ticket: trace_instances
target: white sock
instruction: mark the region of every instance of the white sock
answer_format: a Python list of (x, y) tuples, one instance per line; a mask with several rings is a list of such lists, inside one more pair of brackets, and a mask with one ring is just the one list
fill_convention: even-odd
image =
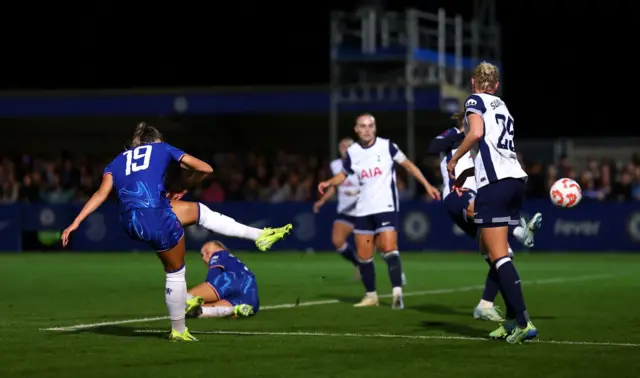
[(483, 299), (481, 299), (477, 307), (482, 308), (493, 308), (494, 304), (493, 302), (490, 302)]
[(393, 287), (392, 290), (392, 295), (395, 296), (402, 296), (403, 294), (402, 287)]
[(165, 296), (165, 300), (168, 310), (171, 323), (172, 329), (180, 333), (184, 332), (186, 328), (185, 321), (185, 305), (187, 297), (187, 290), (185, 274), (186, 272), (186, 266), (176, 272), (166, 273)]
[(256, 241), (263, 231), (263, 230), (247, 226), (236, 221), (234, 219), (219, 213), (213, 211), (201, 203), (198, 203), (199, 209), (199, 217), (198, 224), (206, 229), (219, 234), (232, 237), (247, 239)]
[(190, 300), (190, 299), (194, 298), (194, 295), (187, 293), (186, 300)]
[(202, 311), (201, 318), (220, 317), (227, 317), (233, 315), (234, 311), (233, 307), (220, 306), (218, 307), (202, 307)]
[(525, 239), (525, 230), (523, 227), (519, 226), (518, 226), (513, 229), (512, 234), (519, 242), (523, 243)]
[(377, 292), (373, 291), (375, 292), (368, 292), (367, 291), (366, 296), (374, 299), (378, 299)]

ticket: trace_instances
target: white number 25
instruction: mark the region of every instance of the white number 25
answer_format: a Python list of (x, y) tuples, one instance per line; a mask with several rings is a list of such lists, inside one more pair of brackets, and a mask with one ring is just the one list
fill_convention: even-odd
[(148, 145), (140, 146), (132, 150), (129, 150), (123, 153), (126, 157), (126, 166), (125, 175), (127, 176), (134, 172), (142, 171), (149, 168), (150, 159), (152, 150), (152, 146)]

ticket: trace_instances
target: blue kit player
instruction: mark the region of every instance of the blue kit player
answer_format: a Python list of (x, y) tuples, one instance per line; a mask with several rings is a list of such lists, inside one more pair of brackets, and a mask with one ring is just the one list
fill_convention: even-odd
[(197, 341), (186, 329), (184, 307), (187, 298), (185, 254), (184, 227), (196, 223), (212, 231), (227, 235), (255, 240), (257, 247), (262, 250), (269, 248), (274, 242), (282, 238), (291, 229), (290, 225), (277, 229), (269, 229), (259, 230), (245, 226), (226, 216), (213, 212), (204, 205), (191, 202), (167, 199), (173, 195), (165, 189), (165, 174), (171, 162), (179, 163), (181, 167), (191, 172), (193, 181), (198, 182), (214, 171), (210, 165), (164, 142), (161, 133), (155, 128), (141, 122), (135, 129), (130, 148), (117, 156), (105, 169), (101, 185), (94, 195), (90, 198), (72, 224), (63, 232), (61, 237), (63, 246), (68, 246), (70, 234), (78, 228), (82, 222), (106, 200), (111, 190), (115, 189), (119, 203), (121, 224), (130, 238), (144, 242), (157, 251), (157, 255), (163, 263), (166, 275), (165, 288), (165, 300), (168, 310), (172, 328), (169, 338), (174, 341)]
[(488, 256), (492, 270), (507, 308), (506, 319), (497, 329), (490, 333), (491, 338), (504, 338), (510, 344), (520, 343), (537, 337), (538, 331), (530, 320), (522, 290), (521, 279), (509, 253), (508, 237), (510, 225), (519, 224), (528, 176), (518, 161), (516, 150), (514, 119), (503, 100), (495, 94), (499, 85), (498, 67), (483, 61), (474, 69), (472, 77), (472, 93), (465, 102), (465, 137), (447, 164), (447, 170), (451, 177), (455, 178), (455, 167), (469, 151), (474, 161), (474, 173), (477, 190), (474, 207), (474, 221), (479, 228), (480, 251)]
[(208, 268), (208, 272), (205, 281), (189, 290), (186, 311), (188, 317), (208, 318), (239, 317), (251, 316), (259, 311), (259, 301), (256, 277), (250, 269), (236, 257), (232, 255), (226, 247), (219, 241), (212, 241), (202, 245), (201, 254), (203, 261)]
[[(443, 193), (443, 203), (448, 215), (457, 226), (471, 238), (476, 239), (478, 234), (478, 227), (474, 222), (476, 187), (474, 175), (474, 164), (469, 152), (459, 160), (455, 168), (455, 179), (450, 178), (447, 169), (447, 165), (453, 155), (457, 150), (464, 137), (464, 113), (455, 113), (452, 118), (456, 123), (455, 127), (448, 129), (433, 140), (429, 146), (429, 154), (440, 154), (441, 160), (440, 166), (444, 184)], [(492, 269), (489, 269), (482, 298), (474, 310), (473, 315), (475, 319), (498, 321), (504, 320), (494, 303), (499, 291)], [(529, 222), (521, 217), (518, 225), (509, 225), (510, 233), (527, 248), (534, 247), (534, 234), (541, 227), (542, 215), (537, 212)], [(509, 246), (509, 255), (513, 258), (513, 252)]]

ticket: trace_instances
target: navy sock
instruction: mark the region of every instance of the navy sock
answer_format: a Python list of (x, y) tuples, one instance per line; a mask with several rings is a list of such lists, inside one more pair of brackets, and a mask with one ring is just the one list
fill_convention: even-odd
[(353, 264), (354, 266), (358, 266), (358, 262), (356, 258), (355, 250), (347, 243), (343, 243), (345, 244), (337, 250), (342, 257)]
[(498, 259), (495, 263), (496, 269), (500, 277), (501, 287), (503, 296), (515, 314), (515, 318), (519, 327), (526, 327), (529, 319), (525, 304), (519, 275), (509, 256)]
[(388, 268), (388, 272), (392, 288), (393, 287), (402, 287), (402, 266), (400, 257), (398, 251), (391, 251), (383, 254), (383, 258), (387, 264)]
[(365, 287), (367, 293), (376, 291), (375, 267), (373, 262), (373, 258), (369, 260), (364, 262), (359, 262), (358, 265), (362, 281)]
[(497, 272), (491, 263), (487, 261), (489, 265), (489, 270), (486, 278), (485, 285), (482, 297), (483, 300), (490, 302), (494, 302), (497, 295), (500, 290), (500, 278)]

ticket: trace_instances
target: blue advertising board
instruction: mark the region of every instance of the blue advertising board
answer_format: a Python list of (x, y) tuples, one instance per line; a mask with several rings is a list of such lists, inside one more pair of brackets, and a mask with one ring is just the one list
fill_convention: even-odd
[[(541, 211), (544, 216), (543, 228), (536, 234), (534, 251), (640, 251), (640, 203), (621, 203), (585, 202), (570, 210), (556, 208), (547, 200), (527, 201), (524, 211), (526, 216)], [(313, 214), (311, 203), (294, 203), (274, 204), (237, 202), (208, 204), (211, 209), (234, 218), (240, 222), (259, 228), (293, 223), (294, 227), (292, 235), (276, 245), (273, 250), (328, 251), (333, 249), (330, 239), (335, 210), (331, 205), (325, 206), (319, 214)], [(448, 219), (440, 203), (409, 202), (401, 204), (399, 231), (399, 246), (402, 251), (472, 251), (477, 249), (476, 242), (465, 235)], [(38, 205), (17, 204), (0, 206), (0, 251), (21, 251), (21, 231), (52, 230), (62, 230), (71, 222), (80, 209), (80, 205)], [(88, 218), (73, 236), (71, 249), (77, 251), (110, 251), (149, 250), (146, 245), (132, 240), (125, 234), (120, 224), (116, 204), (106, 203)], [(188, 249), (198, 249), (206, 240), (221, 239), (232, 249), (255, 250), (252, 242), (215, 235), (197, 226), (191, 226), (186, 230)], [(516, 251), (522, 248), (514, 245)]]

